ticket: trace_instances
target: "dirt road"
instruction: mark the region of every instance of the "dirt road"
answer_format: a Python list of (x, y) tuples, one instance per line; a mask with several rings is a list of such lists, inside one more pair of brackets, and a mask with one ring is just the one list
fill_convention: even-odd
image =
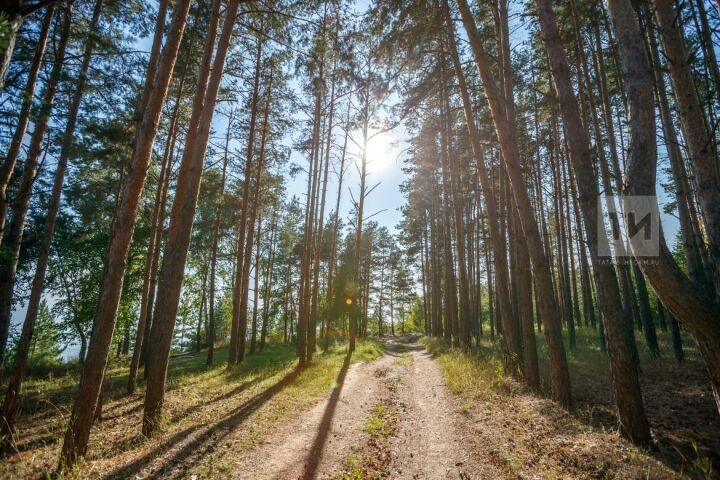
[[(412, 339), (408, 337), (387, 342), (387, 353), (375, 361), (343, 368), (330, 396), (293, 422), (280, 428), (260, 447), (248, 452), (233, 477), (243, 479), (308, 479), (341, 478), (343, 473), (366, 474), (370, 473), (387, 478), (402, 479), (452, 479), (485, 478), (492, 472), (471, 460), (463, 448), (464, 442), (456, 427), (458, 415), (451, 406), (450, 395), (443, 382), (438, 365), (424, 349)], [(378, 411), (386, 412), (388, 427), (380, 436), (367, 427)]]

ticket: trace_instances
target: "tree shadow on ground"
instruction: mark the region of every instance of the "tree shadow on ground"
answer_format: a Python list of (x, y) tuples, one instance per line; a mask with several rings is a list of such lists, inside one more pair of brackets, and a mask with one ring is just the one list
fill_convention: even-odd
[(178, 450), (145, 478), (150, 479), (159, 478), (177, 465), (182, 463), (182, 470), (187, 470), (202, 458), (242, 423), (245, 419), (296, 379), (302, 370), (296, 367), (279, 381), (248, 400), (238, 407), (227, 416), (210, 426), (204, 429), (202, 425), (195, 425), (176, 433), (146, 454), (130, 463), (120, 467), (104, 477), (109, 480), (131, 478), (135, 476), (154, 461), (179, 445), (186, 441)]
[(352, 352), (348, 351), (336, 380), (334, 388), (331, 394), (326, 407), (316, 435), (305, 461), (305, 466), (302, 478), (304, 480), (310, 480), (314, 478), (317, 471), (330, 430), (333, 418), (350, 364)]

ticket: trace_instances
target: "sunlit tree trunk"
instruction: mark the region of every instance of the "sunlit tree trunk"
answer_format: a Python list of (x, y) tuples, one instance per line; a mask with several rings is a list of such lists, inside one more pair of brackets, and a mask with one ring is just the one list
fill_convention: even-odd
[(265, 347), (269, 323), (270, 298), (272, 291), (272, 286), (274, 271), (275, 258), (277, 246), (277, 215), (279, 198), (274, 203), (271, 218), (269, 252), (269, 262), (266, 273), (264, 283), (262, 323), (260, 337), (260, 350), (262, 351)]
[(258, 319), (258, 304), (259, 296), (260, 274), (260, 262), (262, 233), (263, 235), (262, 227), (263, 220), (262, 215), (260, 215), (257, 222), (257, 233), (255, 243), (254, 268), (253, 310), (252, 317), (251, 337), (250, 348), (249, 354), (255, 354), (257, 347)]
[(152, 436), (157, 432), (161, 421), (169, 356), (178, 307), (184, 271), (205, 158), (218, 92), (239, 6), (239, 0), (233, 0), (228, 4), (214, 59), (212, 57), (219, 22), (220, 0), (214, 0), (209, 25), (191, 117), (180, 167), (171, 215), (167, 242), (164, 249), (163, 262), (159, 275), (157, 299), (150, 335), (150, 348), (146, 367), (147, 380), (142, 431), (145, 436)]
[(243, 263), (242, 282), (243, 287), (240, 305), (239, 340), (237, 362), (242, 362), (245, 355), (245, 341), (247, 330), (250, 270), (256, 231), (255, 227), (260, 208), (261, 196), (266, 160), (266, 152), (267, 138), (269, 131), (269, 124), (268, 120), (272, 94), (272, 83), (273, 73), (271, 68), (267, 84), (264, 115), (261, 130), (260, 147), (258, 153), (257, 164), (253, 194), (252, 207), (250, 211), (249, 226), (245, 247)]
[(146, 349), (145, 342), (149, 334), (152, 313), (155, 285), (153, 281), (156, 275), (160, 246), (162, 242), (162, 235), (164, 224), (164, 213), (166, 201), (166, 193), (170, 179), (172, 165), (174, 146), (177, 136), (177, 123), (187, 68), (184, 68), (178, 88), (178, 92), (171, 118), (155, 198), (151, 219), (151, 226), (150, 239), (146, 255), (146, 261), (143, 280), (143, 286), (137, 330), (126, 389), (127, 395), (134, 393), (136, 386), (137, 372), (140, 365), (144, 349)]
[(244, 314), (241, 310), (242, 293), (244, 286), (242, 282), (244, 272), (245, 246), (250, 203), (250, 189), (253, 172), (253, 159), (255, 151), (255, 140), (259, 98), (259, 92), (262, 64), (263, 38), (258, 38), (255, 56), (255, 67), (252, 96), (250, 103), (250, 115), (246, 155), (244, 170), (244, 179), (242, 185), (241, 212), (238, 222), (238, 234), (236, 254), (235, 281), (233, 292), (233, 303), (228, 362), (229, 367), (237, 363), (239, 345), (245, 342), (244, 337), (240, 339), (240, 326), (241, 318)]
[(330, 327), (330, 318), (334, 313), (331, 309), (334, 299), (334, 288), (335, 284), (334, 271), (336, 262), (339, 221), (339, 214), (340, 202), (342, 195), (342, 191), (349, 134), (350, 126), (350, 103), (348, 103), (347, 117), (345, 123), (345, 132), (343, 145), (340, 157), (340, 163), (338, 173), (338, 183), (335, 206), (333, 213), (333, 217), (331, 234), (332, 236), (330, 252), (330, 256), (328, 260), (327, 289), (327, 302), (328, 308), (325, 333), (323, 346), (323, 350), (327, 353), (329, 346), (329, 341), (330, 337), (328, 334)]
[[(673, 122), (667, 94), (664, 76), (662, 72), (656, 37), (653, 29), (648, 25), (646, 32), (648, 38), (653, 66), (657, 101), (659, 108), (664, 137), (676, 190), (676, 199), (686, 261), (689, 276), (697, 288), (709, 295), (712, 295), (712, 283), (707, 274), (711, 271), (704, 263), (703, 258), (704, 241), (698, 233), (699, 229), (695, 224), (690, 208), (690, 204), (695, 201), (690, 187), (678, 137)], [(650, 9), (646, 8), (644, 12), (646, 22), (652, 20)]]
[[(15, 354), (14, 364), (8, 380), (8, 385), (0, 417), (2, 421), (0, 428), (0, 438), (9, 439), (13, 431), (18, 397), (23, 379), (28, 358), (28, 350), (33, 334), (42, 296), (55, 226), (68, 162), (73, 144), (76, 123), (87, 80), (87, 75), (94, 46), (94, 40), (103, 0), (96, 0), (85, 44), (80, 68), (75, 85), (75, 90), (68, 108), (67, 124), (62, 138), (61, 151), (55, 173), (51, 196), (47, 210), (43, 234), (22, 329)], [(48, 25), (44, 21), (43, 30)]]
[(210, 281), (208, 307), (209, 317), (208, 340), (208, 352), (206, 364), (209, 367), (213, 365), (214, 357), (216, 315), (215, 308), (216, 286), (216, 279), (217, 275), (216, 271), (221, 222), (222, 216), (222, 205), (225, 188), (227, 169), (229, 158), (229, 149), (231, 137), (231, 129), (233, 125), (234, 117), (232, 110), (228, 117), (228, 122), (225, 139), (222, 172), (220, 182), (220, 189), (215, 200), (216, 205), (212, 239), (210, 273)]
[(127, 180), (120, 203), (109, 246), (97, 309), (94, 317), (93, 332), (79, 386), (59, 460), (58, 470), (62, 472), (74, 465), (86, 452), (93, 417), (101, 388), (116, 319), (127, 261), (127, 256), (136, 221), (139, 204), (146, 178), (159, 121), (185, 27), (190, 0), (178, 0), (175, 5), (155, 79), (146, 79), (146, 82), (154, 82), (135, 140), (135, 147)]

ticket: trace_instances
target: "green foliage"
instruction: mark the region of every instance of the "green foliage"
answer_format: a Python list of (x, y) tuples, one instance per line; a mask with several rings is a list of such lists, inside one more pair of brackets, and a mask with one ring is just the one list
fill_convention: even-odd
[(59, 343), (59, 331), (56, 323), (48, 307), (47, 303), (43, 300), (40, 304), (34, 332), (31, 344), (31, 348), (28, 361), (32, 364), (56, 364), (60, 362), (62, 350)]

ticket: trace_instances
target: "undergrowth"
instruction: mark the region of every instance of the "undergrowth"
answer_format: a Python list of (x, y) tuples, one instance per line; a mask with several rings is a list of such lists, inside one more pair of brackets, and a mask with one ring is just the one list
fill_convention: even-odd
[[(190, 454), (198, 458), (184, 458), (183, 468), (204, 478), (218, 476), (223, 477), (234, 468), (239, 456), (229, 455), (226, 450), (231, 444), (233, 453), (258, 445), (278, 422), (291, 420), (332, 389), (342, 369), (353, 363), (372, 360), (383, 354), (383, 344), (374, 340), (358, 340), (354, 354), (348, 358), (345, 344), (334, 345), (327, 353), (317, 352), (312, 363), (302, 369), (298, 368), (294, 345), (269, 344), (263, 351), (246, 356), (242, 364), (227, 368), (227, 348), (218, 348), (215, 353), (215, 366), (205, 367), (206, 352), (178, 355), (171, 359), (168, 375), (165, 408), (164, 430), (158, 438), (146, 440), (139, 437), (144, 387), (140, 380), (136, 394), (129, 396), (123, 394), (128, 371), (125, 362), (114, 362), (107, 371), (104, 396), (103, 420), (94, 427), (87, 461), (70, 478), (86, 478), (109, 473), (118, 478), (134, 478), (139, 471), (127, 471), (125, 466), (142, 461), (139, 468), (158, 467), (169, 468), (174, 460), (157, 457), (150, 452), (170, 438), (185, 437), (184, 432), (211, 430), (229, 422), (241, 421), (246, 427), (238, 429), (234, 441), (215, 444), (211, 435)], [(18, 442), (24, 452), (11, 462), (0, 462), (0, 478), (31, 478), (52, 472), (57, 460), (57, 444), (66, 427), (64, 414), (71, 406), (72, 397), (77, 387), (78, 376), (70, 373), (61, 377), (31, 381), (28, 389), (24, 391)], [(266, 399), (244, 417), (239, 416), (247, 404), (264, 395)]]

